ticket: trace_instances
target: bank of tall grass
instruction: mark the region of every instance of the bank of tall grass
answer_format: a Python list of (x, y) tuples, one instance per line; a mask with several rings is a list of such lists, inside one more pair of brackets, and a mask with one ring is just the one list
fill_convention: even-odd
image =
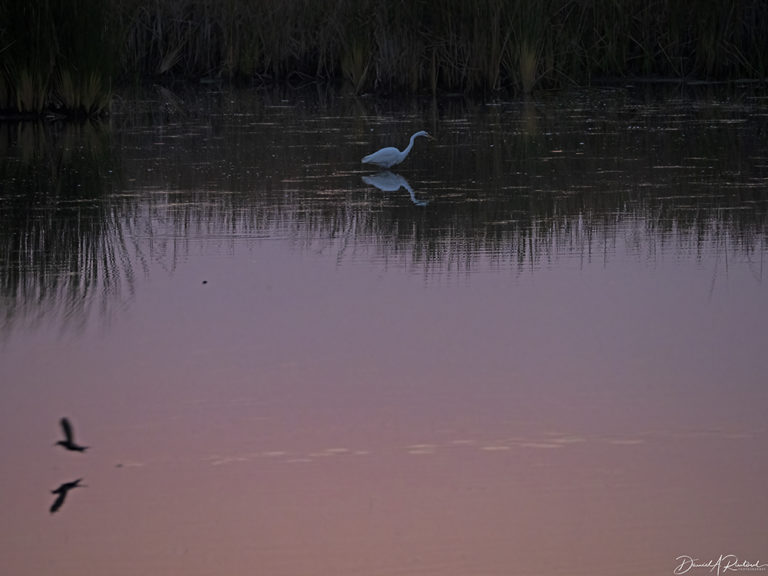
[(319, 81), (343, 84), (357, 92), (397, 93), (438, 92), (486, 93), (502, 90), (530, 92), (538, 88), (590, 83), (597, 78), (643, 77), (682, 80), (764, 80), (768, 73), (768, 3), (763, 0), (694, 0), (686, 3), (669, 0), (389, 0), (4, 0), (0, 0), (0, 108), (35, 112), (50, 106), (92, 112), (103, 110), (112, 82), (238, 80), (247, 82), (296, 84)]
[(110, 3), (97, 0), (0, 0), (0, 111), (10, 111), (21, 114), (38, 115), (45, 111), (57, 109), (73, 114), (88, 116), (98, 114), (105, 110), (110, 100), (112, 82), (117, 70), (119, 39), (114, 36), (109, 17)]
[(126, 38), (120, 68), (137, 79), (164, 73), (186, 78), (217, 77), (253, 79), (272, 82), (299, 82), (303, 80), (345, 80), (357, 91), (407, 92), (441, 90), (469, 92), (509, 89), (529, 91), (538, 86), (556, 86), (565, 83), (586, 83), (596, 77), (651, 76), (676, 79), (729, 80), (740, 78), (763, 79), (768, 71), (768, 3), (761, 0), (694, 0), (690, 2), (634, 0), (428, 0), (390, 1), (368, 0), (294, 0), (249, 2), (245, 0), (180, 0), (149, 3), (143, 0), (116, 0)]

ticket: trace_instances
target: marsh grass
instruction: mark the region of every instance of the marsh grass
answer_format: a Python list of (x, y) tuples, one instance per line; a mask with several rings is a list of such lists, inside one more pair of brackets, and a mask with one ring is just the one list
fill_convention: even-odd
[(535, 50), (527, 44), (523, 44), (520, 49), (519, 59), (520, 65), (520, 82), (522, 87), (522, 91), (526, 94), (530, 94), (535, 86), (537, 75), (538, 59)]
[(45, 106), (54, 70), (53, 63), (56, 45), (50, 29), (54, 16), (47, 3), (11, 1), (5, 0), (0, 5), (0, 72), (3, 77), (3, 107), (13, 109), (23, 114), (39, 113)]
[(558, 86), (570, 83), (585, 83), (597, 77), (647, 76), (707, 79), (765, 78), (768, 68), (768, 43), (762, 30), (768, 28), (768, 4), (757, 0), (747, 2), (699, 0), (683, 4), (666, 0), (616, 2), (612, 0), (526, 0), (515, 2), (504, 0), (414, 0), (410, 2), (376, 2), (372, 0), (285, 0), (281, 2), (178, 0), (148, 4), (136, 0), (122, 0), (115, 3), (129, 46), (122, 56), (121, 69), (129, 78), (162, 75), (185, 79), (210, 76), (281, 83), (297, 77), (327, 81), (347, 81), (354, 91), (386, 92), (442, 91), (485, 92), (506, 89), (529, 91), (536, 86)]
[(345, 53), (342, 58), (342, 68), (345, 77), (350, 83), (355, 94), (359, 93), (365, 85), (367, 79), (370, 66), (371, 58), (369, 50), (364, 42), (360, 41), (353, 44)]
[(518, 0), (419, 0), (383, 2), (372, 0), (38, 0), (0, 0), (0, 71), (0, 107), (39, 114), (44, 108), (58, 108), (80, 114), (99, 114), (106, 108), (113, 81), (138, 83), (201, 80), (228, 80), (262, 83), (302, 84), (308, 82), (347, 83), (352, 91), (385, 93), (442, 92), (488, 93), (503, 90), (529, 92), (537, 88), (589, 83), (600, 78), (649, 77), (683, 80), (765, 80), (768, 73), (768, 4), (763, 0), (695, 0), (685, 3), (662, 0)]
[(75, 115), (93, 115), (102, 113), (108, 105), (111, 93), (111, 80), (114, 73), (115, 54), (118, 44), (110, 24), (108, 4), (97, 0), (42, 0), (31, 2), (20, 0), (0, 0), (0, 75), (0, 109), (26, 114), (38, 115), (49, 109)]

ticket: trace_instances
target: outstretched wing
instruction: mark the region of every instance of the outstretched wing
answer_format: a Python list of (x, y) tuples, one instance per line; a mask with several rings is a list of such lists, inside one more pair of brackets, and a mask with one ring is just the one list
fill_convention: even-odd
[(80, 482), (84, 479), (80, 478), (79, 479), (61, 484), (59, 487), (51, 491), (52, 494), (56, 494), (58, 495), (55, 501), (51, 504), (50, 512), (53, 513), (60, 509), (63, 504), (67, 494), (70, 490), (81, 486)]
[(66, 497), (67, 491), (62, 489), (58, 494), (56, 499), (51, 506), (50, 513), (54, 513), (59, 510), (63, 503)]
[(60, 422), (66, 441), (69, 443), (73, 442), (73, 433), (71, 425), (68, 419), (65, 416)]

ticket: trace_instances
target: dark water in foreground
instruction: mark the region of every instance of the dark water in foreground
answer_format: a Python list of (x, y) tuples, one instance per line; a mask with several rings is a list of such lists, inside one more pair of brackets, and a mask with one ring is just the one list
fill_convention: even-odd
[[(768, 98), (755, 95), (684, 97), (607, 89), (480, 106), (457, 100), (386, 103), (324, 95), (279, 97), (244, 92), (195, 94), (175, 102), (169, 94), (119, 107), (107, 126), (0, 125), (0, 508), (0, 557), (10, 574), (494, 575), (546, 575), (711, 573), (685, 564), (687, 555), (703, 563), (733, 553), (741, 561), (768, 563), (767, 426)], [(384, 145), (402, 145), (418, 129), (429, 129), (436, 141), (419, 140), (407, 161), (386, 175), (360, 165), (360, 157)], [(71, 417), (85, 455), (54, 448), (63, 415)], [(52, 489), (82, 476), (87, 487), (70, 491), (61, 509), (51, 516)]]

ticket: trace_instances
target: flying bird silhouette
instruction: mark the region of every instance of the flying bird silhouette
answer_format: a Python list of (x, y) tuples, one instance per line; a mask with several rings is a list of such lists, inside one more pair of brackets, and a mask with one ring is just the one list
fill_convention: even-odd
[(57, 489), (51, 491), (52, 494), (57, 494), (58, 496), (51, 506), (50, 513), (54, 513), (60, 509), (63, 504), (68, 492), (74, 488), (85, 487), (79, 483), (84, 479), (80, 478), (79, 479), (61, 484)]
[(79, 452), (85, 452), (88, 447), (79, 445), (74, 442), (74, 438), (72, 426), (67, 418), (62, 418), (60, 422), (65, 438), (66, 439), (58, 441), (55, 445), (61, 445), (67, 450)]

